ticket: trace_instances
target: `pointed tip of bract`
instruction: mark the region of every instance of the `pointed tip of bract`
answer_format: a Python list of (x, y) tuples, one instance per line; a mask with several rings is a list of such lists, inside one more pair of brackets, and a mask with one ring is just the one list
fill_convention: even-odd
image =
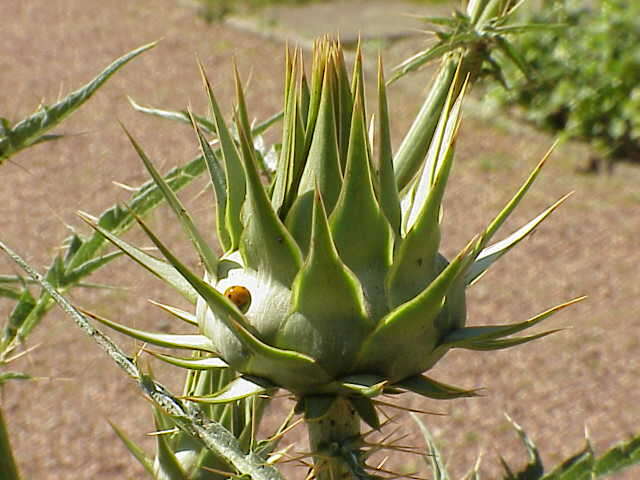
[(247, 130), (241, 122), (238, 126), (238, 133), (240, 138), (241, 158), (246, 180), (247, 194), (243, 210), (243, 222), (244, 228), (240, 241), (240, 252), (247, 267), (263, 272), (267, 272), (276, 280), (285, 285), (290, 286), (302, 263), (302, 255), (299, 247), (274, 210), (270, 200), (258, 173), (254, 157), (253, 146), (247, 136)]
[(377, 59), (377, 76), (378, 88), (381, 89), (386, 86), (384, 72), (384, 64), (382, 56), (380, 52), (378, 52)]
[(240, 124), (245, 132), (250, 144), (253, 145), (253, 141), (251, 133), (251, 129), (247, 111), (244, 89), (235, 58), (233, 64), (236, 95), (236, 118), (239, 125), (238, 129), (240, 130)]
[(197, 63), (199, 72), (202, 82), (205, 87), (205, 90), (208, 91), (212, 90), (212, 87), (205, 68), (203, 63), (201, 62), (200, 58), (197, 58)]
[(85, 212), (81, 210), (77, 210), (75, 214), (79, 217), (89, 225), (93, 225), (97, 224), (97, 222), (98, 218), (89, 214), (89, 213)]

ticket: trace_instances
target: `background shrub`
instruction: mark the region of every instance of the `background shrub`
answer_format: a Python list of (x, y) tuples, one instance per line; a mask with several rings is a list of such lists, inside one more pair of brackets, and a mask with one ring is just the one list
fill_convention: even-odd
[(632, 0), (602, 0), (591, 2), (565, 0), (541, 2), (542, 8), (525, 12), (525, 22), (556, 24), (562, 24), (524, 34), (516, 39), (517, 48), (531, 68), (528, 77), (512, 66), (505, 65), (505, 79), (509, 89), (494, 88), (491, 97), (502, 105), (518, 105), (522, 107), (525, 118), (546, 129), (565, 132), (567, 136), (587, 140), (608, 160), (624, 158), (640, 162), (640, 48), (640, 2)]

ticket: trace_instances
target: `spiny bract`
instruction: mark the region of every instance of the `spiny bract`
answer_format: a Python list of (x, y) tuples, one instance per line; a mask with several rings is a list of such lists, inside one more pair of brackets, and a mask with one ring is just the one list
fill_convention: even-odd
[[(176, 315), (199, 326), (200, 335), (159, 335), (107, 323), (147, 342), (208, 352), (189, 359), (161, 356), (172, 363), (189, 368), (231, 367), (239, 376), (221, 392), (198, 400), (213, 402), (228, 401), (280, 387), (307, 401), (322, 395), (348, 397), (364, 419), (372, 423), (370, 398), (382, 393), (397, 393), (408, 390), (434, 399), (474, 395), (472, 391), (441, 384), (423, 375), (451, 348), (490, 350), (521, 344), (551, 332), (515, 338), (509, 336), (533, 326), (570, 303), (560, 305), (520, 324), (466, 327), (465, 289), (499, 258), (526, 236), (560, 204), (563, 198), (502, 241), (487, 247), (489, 241), (521, 200), (541, 169), (544, 159), (498, 216), (450, 262), (439, 253), (441, 204), (452, 162), (465, 84), (459, 73), (443, 98), (440, 117), (426, 120), (436, 126), (431, 135), (424, 135), (425, 119), (418, 117), (396, 155), (392, 156), (385, 86), (379, 63), (377, 112), (368, 128), (361, 57), (357, 54), (352, 79), (348, 79), (340, 44), (325, 38), (315, 45), (310, 85), (304, 74), (300, 52), (287, 55), (283, 133), (276, 169), (272, 178), (259, 151), (255, 149), (241, 85), (236, 73), (237, 101), (234, 129), (228, 129), (203, 71), (218, 140), (216, 152), (193, 121), (216, 194), (218, 238), (224, 253), (219, 259), (190, 220), (177, 198), (136, 143), (135, 148), (193, 240), (206, 270), (204, 279), (187, 268), (140, 222), (169, 263), (161, 262), (96, 226), (116, 245), (196, 303), (196, 316), (167, 307)], [(411, 180), (403, 182), (393, 171), (415, 172)]]

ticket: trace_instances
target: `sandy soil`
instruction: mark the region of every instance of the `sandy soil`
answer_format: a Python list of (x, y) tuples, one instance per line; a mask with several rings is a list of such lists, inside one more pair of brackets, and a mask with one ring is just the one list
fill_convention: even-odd
[[(469, 292), (469, 323), (503, 323), (525, 319), (555, 304), (586, 293), (590, 299), (551, 319), (547, 327), (567, 330), (535, 343), (500, 353), (452, 352), (431, 373), (435, 379), (467, 387), (486, 387), (486, 397), (445, 403), (404, 398), (404, 405), (449, 413), (442, 417), (423, 417), (441, 444), (455, 478), (471, 467), (481, 452), (485, 472), (497, 478), (499, 454), (517, 465), (525, 461), (524, 453), (502, 413), (507, 412), (540, 444), (544, 460), (552, 465), (583, 447), (585, 426), (597, 451), (638, 431), (640, 424), (638, 373), (640, 369), (640, 284), (637, 280), (639, 216), (638, 169), (622, 166), (611, 178), (579, 177), (572, 171), (584, 149), (569, 147), (560, 149), (504, 233), (527, 221), (569, 190), (577, 192), (534, 236), (512, 252)], [(143, 103), (177, 109), (190, 105), (197, 112), (205, 109), (195, 61), (197, 54), (209, 70), (220, 98), (231, 98), (231, 59), (235, 57), (243, 75), (252, 77), (248, 101), (256, 117), (262, 118), (279, 109), (282, 71), (281, 44), (219, 25), (208, 26), (171, 0), (108, 1), (51, 0), (47, 2), (5, 2), (0, 20), (0, 115), (15, 120), (85, 82), (116, 57), (141, 44), (162, 38), (159, 46), (128, 66), (59, 130), (77, 135), (25, 151), (3, 167), (0, 209), (2, 239), (42, 269), (58, 250), (69, 226), (85, 231), (74, 213), (78, 208), (94, 214), (129, 196), (111, 182), (138, 185), (147, 177), (118, 125), (118, 119), (128, 127), (163, 171), (192, 158), (197, 148), (190, 129), (132, 112), (126, 94)], [(36, 382), (10, 383), (3, 391), (2, 402), (24, 479), (144, 478), (144, 473), (114, 435), (107, 420), (114, 422), (150, 449), (150, 410), (135, 387), (61, 312), (52, 311), (28, 342), (39, 347), (16, 366), (40, 378)], [(497, 212), (552, 142), (550, 138), (525, 130), (511, 134), (486, 119), (470, 118), (464, 122), (457, 163), (446, 200), (444, 239), (445, 253), (454, 253)], [(175, 304), (175, 296), (123, 260), (100, 272), (93, 280), (129, 287), (125, 290), (97, 291), (75, 290), (72, 296), (76, 303), (137, 327), (172, 329), (167, 318), (145, 302), (146, 297)], [(413, 90), (397, 87), (391, 91), (397, 141), (417, 104)], [(210, 199), (201, 182), (181, 195), (204, 227), (212, 229)], [(159, 209), (149, 220), (180, 253), (194, 259), (166, 209)], [(181, 379), (171, 371), (155, 366), (162, 381), (178, 391)], [(403, 460), (407, 469), (420, 466), (422, 460), (416, 456)], [(0, 272), (15, 272), (10, 262), (0, 257)], [(405, 414), (401, 426), (414, 436), (415, 429)], [(616, 478), (635, 479), (640, 473), (637, 467)], [(132, 353), (135, 344), (114, 335)], [(9, 312), (10, 303), (1, 301), (0, 314)]]

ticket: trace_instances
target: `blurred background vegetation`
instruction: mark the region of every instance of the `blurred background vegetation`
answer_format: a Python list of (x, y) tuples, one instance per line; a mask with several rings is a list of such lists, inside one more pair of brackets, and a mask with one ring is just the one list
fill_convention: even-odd
[[(234, 12), (241, 11), (253, 10), (273, 5), (289, 5), (293, 6), (314, 3), (326, 2), (326, 0), (190, 0), (189, 4), (196, 8), (201, 16), (210, 22), (224, 18), (224, 16)], [(445, 3), (449, 0), (410, 0), (412, 3), (423, 4)]]
[[(530, 0), (523, 3), (518, 12), (520, 24), (534, 24), (540, 27), (514, 37), (514, 52), (521, 61), (515, 63), (503, 55), (496, 58), (502, 73), (501, 79), (484, 82), (488, 95), (484, 104), (490, 108), (509, 111), (516, 117), (554, 134), (586, 142), (592, 149), (594, 155), (580, 167), (585, 172), (611, 171), (615, 161), (640, 161), (640, 39), (640, 2), (633, 0)], [(188, 0), (207, 21), (218, 21), (230, 14), (242, 14), (275, 5), (290, 6), (321, 2), (324, 0)], [(451, 4), (451, 10), (457, 7), (456, 3), (445, 0), (409, 0), (417, 4)]]
[(621, 160), (640, 162), (640, 2), (633, 0), (603, 0), (591, 2), (580, 0), (532, 2), (522, 9), (521, 21), (548, 27), (521, 35), (514, 43), (527, 67), (526, 75), (507, 63), (504, 67), (504, 88), (490, 85), (491, 99), (501, 107), (517, 106), (520, 117), (554, 133), (562, 132), (565, 136), (586, 141), (594, 148), (594, 155), (586, 168), (591, 171), (605, 169), (610, 170), (614, 161)]

